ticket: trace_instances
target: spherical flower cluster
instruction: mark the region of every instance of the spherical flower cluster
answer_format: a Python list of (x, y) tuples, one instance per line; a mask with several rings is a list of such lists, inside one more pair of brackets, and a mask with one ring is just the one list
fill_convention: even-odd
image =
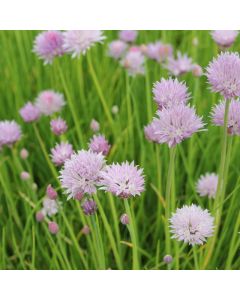
[(19, 110), (21, 116), (26, 123), (28, 123), (36, 121), (39, 119), (41, 113), (40, 112), (39, 108), (35, 105), (30, 102), (29, 102), (25, 104), (24, 107), (21, 108), (20, 111)]
[(225, 52), (221, 54), (211, 62), (207, 68), (207, 75), (208, 81), (212, 88), (212, 91), (220, 93), (225, 99), (229, 99), (240, 96), (240, 58), (238, 53)]
[(133, 196), (140, 195), (144, 190), (144, 182), (143, 169), (139, 169), (135, 166), (133, 161), (130, 165), (129, 162), (125, 162), (121, 164), (113, 164), (106, 167), (101, 173), (102, 180), (101, 181), (102, 189), (107, 191), (119, 197), (124, 198), (128, 198)]
[(96, 202), (90, 199), (90, 200), (83, 201), (85, 202), (82, 205), (83, 211), (85, 215), (89, 216), (95, 214), (97, 210), (97, 206)]
[(158, 105), (158, 109), (160, 110), (163, 108), (170, 108), (179, 104), (186, 104), (189, 98), (190, 94), (188, 93), (188, 89), (185, 83), (183, 82), (179, 82), (178, 79), (171, 79), (171, 78), (167, 80), (163, 78), (160, 82), (156, 82), (153, 89), (154, 99)]
[(171, 255), (165, 255), (163, 259), (164, 263), (169, 264), (171, 263), (173, 259)]
[(24, 181), (28, 181), (26, 180), (30, 179), (30, 174), (28, 172), (24, 171), (22, 171), (20, 175), (20, 178)]
[(88, 49), (98, 42), (102, 42), (105, 38), (101, 30), (70, 30), (63, 33), (64, 38), (64, 42), (63, 47), (66, 53), (68, 53), (72, 54), (72, 58), (78, 57), (82, 54), (85, 54)]
[(56, 235), (59, 231), (59, 227), (57, 223), (55, 222), (49, 222), (48, 225), (49, 232), (53, 234), (54, 235)]
[[(228, 133), (232, 135), (240, 135), (240, 101), (232, 99), (230, 103), (230, 105), (228, 115), (228, 121), (227, 125), (228, 129)], [(222, 101), (214, 107), (211, 113), (212, 121), (216, 126), (222, 126), (224, 125), (225, 105), (225, 101)]]
[(9, 121), (5, 120), (7, 121), (0, 121), (0, 148), (5, 145), (10, 146), (11, 146), (19, 140), (20, 140), (21, 136), (21, 129), (19, 125), (14, 121)]
[(55, 92), (51, 90), (44, 90), (46, 91), (42, 91), (38, 96), (36, 100), (36, 106), (40, 111), (42, 114), (47, 115), (47, 116), (60, 111), (65, 104), (64, 98), (62, 94)]
[(37, 222), (42, 222), (43, 221), (45, 217), (43, 213), (41, 212), (43, 211), (39, 211), (37, 212), (35, 217), (36, 217)]
[(77, 153), (72, 155), (70, 159), (66, 161), (63, 168), (60, 173), (60, 179), (62, 186), (66, 191), (65, 191), (68, 195), (68, 199), (77, 197), (79, 193), (88, 194), (90, 195), (96, 193), (96, 186), (99, 185), (100, 177), (100, 171), (104, 168), (105, 164), (104, 156), (100, 152), (99, 154), (95, 153), (90, 150), (86, 151), (87, 150), (82, 150)]
[(128, 70), (129, 75), (133, 76), (139, 74), (144, 74), (144, 57), (142, 53), (137, 49), (133, 49), (129, 51), (128, 52), (124, 58), (122, 59), (121, 64), (124, 67)]
[(149, 141), (156, 142), (158, 141), (157, 135), (155, 133), (156, 129), (155, 126), (156, 120), (153, 120), (151, 123), (144, 127), (145, 138)]
[(238, 34), (238, 31), (236, 30), (214, 30), (216, 31), (212, 31), (211, 34), (213, 39), (220, 47), (227, 48), (231, 46), (234, 42)]
[(90, 125), (91, 131), (92, 129), (95, 133), (96, 132), (100, 130), (100, 126), (99, 122), (98, 122), (94, 119), (92, 119)]
[(56, 214), (57, 214), (57, 213), (59, 209), (59, 205), (57, 201), (49, 198), (47, 196), (43, 201), (43, 207), (41, 211), (42, 212), (44, 216), (48, 216), (50, 217)]
[(119, 36), (120, 40), (121, 40), (125, 42), (132, 42), (136, 40), (138, 33), (136, 30), (123, 30), (119, 32)]
[(108, 142), (105, 138), (104, 135), (94, 135), (92, 139), (91, 139), (89, 144), (88, 145), (91, 150), (96, 153), (101, 153), (105, 156), (109, 153), (110, 147), (111, 147)]
[(172, 147), (179, 143), (188, 138), (194, 133), (202, 129), (204, 125), (201, 118), (196, 115), (195, 109), (188, 106), (183, 105), (179, 105), (171, 108), (172, 109), (167, 109), (163, 108), (162, 110), (157, 112), (159, 118), (155, 118), (153, 122), (154, 133), (156, 141), (161, 144), (163, 143), (167, 143), (169, 147)]
[(122, 214), (120, 218), (120, 222), (124, 225), (128, 225), (129, 223), (129, 216), (125, 213), (123, 214)]
[(49, 199), (50, 198), (52, 200), (56, 200), (57, 198), (57, 193), (55, 189), (50, 185), (52, 184), (50, 184), (47, 186), (46, 193)]
[(184, 206), (180, 209), (177, 209), (176, 213), (171, 217), (170, 221), (171, 225), (170, 224), (171, 231), (174, 235), (172, 236), (179, 241), (183, 241), (192, 245), (198, 244), (202, 245), (206, 240), (206, 238), (211, 237), (213, 233), (213, 224), (214, 218), (209, 214), (208, 210), (204, 210), (200, 207), (193, 204), (190, 206)]
[(205, 175), (201, 175), (201, 176), (197, 182), (196, 187), (198, 194), (203, 197), (207, 196), (209, 198), (215, 198), (217, 190), (218, 182), (218, 175), (214, 173), (206, 173)]
[(55, 147), (51, 149), (51, 158), (53, 162), (56, 166), (60, 166), (63, 165), (66, 160), (70, 158), (73, 153), (73, 150), (72, 145), (67, 142), (61, 142), (61, 143), (56, 145)]
[(58, 31), (47, 31), (39, 34), (38, 34), (36, 38), (35, 38), (33, 51), (42, 59), (44, 60), (44, 64), (51, 64), (55, 56), (59, 56), (63, 54), (64, 53), (63, 46), (63, 37), (62, 32)]
[(22, 149), (21, 149), (20, 153), (20, 157), (24, 160), (28, 158), (29, 154), (28, 150), (24, 148)]
[(127, 48), (127, 44), (124, 42), (120, 40), (114, 40), (116, 41), (112, 41), (108, 46), (108, 52), (109, 56), (114, 58), (117, 59), (121, 58), (124, 54)]
[(51, 128), (51, 130), (54, 134), (59, 136), (60, 135), (66, 132), (67, 128), (68, 128), (65, 120), (63, 120), (63, 119), (59, 117), (56, 119), (51, 120), (50, 124)]
[(192, 73), (195, 77), (199, 77), (203, 75), (203, 71), (201, 66), (197, 64), (194, 64), (192, 67)]
[(160, 41), (156, 41), (158, 42), (147, 44), (145, 52), (146, 56), (159, 62), (163, 62), (164, 61), (170, 57), (172, 57), (173, 51), (171, 45), (166, 44), (162, 44)]
[(169, 57), (166, 66), (165, 66), (170, 73), (175, 76), (178, 76), (188, 72), (192, 70), (192, 59), (190, 58), (185, 54), (183, 56), (179, 51), (177, 54), (177, 59), (172, 58), (174, 57)]

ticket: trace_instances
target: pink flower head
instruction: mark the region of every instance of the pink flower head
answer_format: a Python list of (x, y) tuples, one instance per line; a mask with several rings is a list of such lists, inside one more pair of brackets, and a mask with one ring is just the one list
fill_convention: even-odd
[(33, 51), (37, 54), (39, 58), (44, 60), (44, 64), (49, 64), (53, 62), (54, 57), (62, 55), (64, 53), (63, 48), (63, 37), (62, 32), (58, 31), (46, 31), (37, 35), (37, 37), (35, 38)]
[(133, 76), (139, 74), (144, 74), (144, 57), (141, 51), (128, 51), (128, 52), (124, 58), (122, 59), (121, 64), (124, 67), (128, 70), (129, 75)]
[(51, 158), (54, 164), (58, 166), (59, 166), (63, 165), (66, 160), (70, 158), (73, 153), (73, 150), (72, 145), (67, 142), (61, 142), (60, 144), (56, 144), (56, 146), (55, 147), (51, 149)]
[(201, 66), (197, 64), (194, 64), (192, 67), (192, 73), (195, 77), (199, 77), (203, 75), (203, 71)]
[(183, 55), (179, 52), (177, 53), (177, 57), (175, 60), (173, 57), (169, 57), (166, 66), (165, 66), (170, 73), (175, 76), (178, 76), (186, 73), (192, 70), (192, 59), (190, 58), (185, 54)]
[(238, 31), (236, 30), (216, 30), (211, 32), (211, 35), (213, 39), (220, 47), (227, 48), (231, 46), (235, 41), (235, 40), (238, 35)]
[(160, 110), (163, 108), (170, 108), (177, 105), (182, 104), (186, 104), (189, 99), (190, 94), (188, 93), (188, 89), (185, 83), (183, 82), (179, 82), (178, 79), (171, 79), (171, 78), (167, 80), (163, 78), (162, 78), (160, 82), (156, 82), (154, 85), (153, 89), (154, 99), (158, 105), (158, 109)]
[(20, 153), (20, 157), (24, 160), (28, 158), (29, 154), (30, 153), (26, 150), (28, 149), (22, 148), (24, 149), (21, 149)]
[(49, 198), (47, 196), (43, 201), (43, 205), (42, 214), (43, 212), (44, 216), (48, 216), (50, 217), (57, 214), (57, 213), (59, 209), (59, 205), (57, 201)]
[(91, 199), (90, 200), (86, 200), (82, 205), (83, 210), (84, 214), (88, 216), (93, 215), (96, 213), (97, 209), (97, 205), (95, 201)]
[(106, 140), (104, 135), (94, 135), (92, 139), (91, 139), (89, 144), (88, 145), (91, 150), (96, 153), (102, 153), (105, 157), (108, 154), (111, 146), (109, 144), (107, 140)]
[(92, 119), (90, 124), (90, 128), (95, 132), (99, 131), (100, 130), (100, 126), (99, 122), (98, 122), (94, 119)]
[(57, 198), (57, 193), (55, 189), (53, 188), (51, 184), (50, 183), (47, 187), (46, 192), (47, 196), (52, 200), (56, 200)]
[(36, 105), (42, 114), (47, 115), (47, 116), (60, 111), (65, 104), (64, 98), (62, 94), (55, 92), (51, 90), (44, 90), (46, 91), (42, 91), (38, 96), (36, 100)]
[(204, 125), (201, 118), (196, 115), (195, 109), (188, 106), (183, 105), (179, 105), (171, 108), (172, 109), (167, 109), (163, 108), (162, 110), (157, 112), (158, 118), (154, 118), (154, 133), (156, 137), (157, 143), (167, 143), (169, 147), (172, 147), (179, 143), (188, 138), (194, 133), (202, 129)]
[(128, 225), (130, 220), (129, 221), (129, 216), (125, 213), (123, 214), (122, 214), (120, 218), (120, 222), (124, 225)]
[(66, 121), (59, 117), (56, 119), (51, 120), (50, 124), (51, 128), (51, 131), (56, 135), (60, 135), (66, 132), (67, 128), (68, 128), (66, 122)]
[(167, 58), (172, 56), (173, 50), (171, 46), (172, 45), (163, 44), (159, 41), (156, 41), (158, 42), (148, 44), (146, 50), (146, 55), (150, 58), (155, 60), (159, 62), (165, 61)]
[(62, 186), (66, 191), (65, 191), (68, 195), (68, 199), (73, 198), (78, 198), (79, 193), (88, 194), (90, 195), (96, 193), (96, 188), (99, 184), (100, 178), (100, 171), (104, 168), (105, 164), (104, 156), (100, 152), (99, 154), (95, 153), (90, 150), (86, 151), (87, 150), (82, 150), (77, 153), (72, 155), (70, 159), (66, 161), (63, 168), (60, 173), (60, 179)]
[(165, 255), (163, 259), (164, 263), (169, 264), (171, 263), (173, 259), (171, 255)]
[(157, 135), (155, 133), (155, 124), (153, 124), (157, 121), (153, 120), (151, 123), (144, 127), (145, 138), (149, 141), (156, 142), (157, 142), (158, 138), (157, 140)]
[(226, 53), (222, 53), (210, 63), (206, 70), (208, 71), (206, 75), (208, 79), (209, 84), (211, 85), (212, 91), (220, 93), (225, 99), (229, 99), (240, 96), (240, 58), (238, 53), (224, 52)]
[(127, 44), (124, 42), (120, 40), (114, 40), (116, 41), (112, 41), (108, 46), (108, 52), (109, 56), (114, 58), (117, 59), (121, 58), (125, 52), (127, 48)]
[(141, 194), (144, 190), (144, 182), (143, 169), (139, 169), (134, 165), (134, 161), (130, 164), (129, 162), (125, 162), (121, 164), (113, 164), (106, 167), (101, 173), (102, 180), (101, 181), (102, 189), (107, 191), (119, 197), (124, 198), (134, 197)]
[(30, 179), (30, 174), (28, 172), (24, 171), (22, 172), (21, 172), (20, 177), (23, 181), (27, 181), (26, 180)]
[(198, 244), (202, 245), (206, 240), (206, 238), (213, 236), (213, 224), (214, 218), (209, 214), (208, 210), (204, 210), (200, 207), (193, 204), (190, 206), (184, 206), (180, 209), (177, 209), (176, 213), (172, 217), (170, 220), (171, 226), (170, 224), (171, 231), (174, 235), (172, 236), (179, 241), (183, 241), (192, 245)]
[(45, 217), (42, 211), (39, 211), (37, 212), (35, 217), (36, 217), (37, 222), (42, 222), (43, 221)]
[(120, 40), (121, 40), (125, 42), (132, 42), (136, 40), (138, 33), (136, 30), (123, 30), (119, 32), (119, 36)]
[[(228, 116), (228, 123), (227, 125), (228, 129), (228, 133), (232, 135), (240, 135), (240, 101), (232, 99), (230, 103), (229, 111)], [(224, 124), (225, 104), (224, 100), (214, 107), (211, 113), (212, 121), (216, 126), (223, 126)]]
[(90, 227), (88, 225), (84, 225), (81, 230), (81, 233), (85, 235), (88, 235), (90, 232)]
[(33, 122), (38, 120), (40, 116), (40, 110), (35, 105), (30, 102), (29, 101), (26, 105), (19, 110), (20, 114), (24, 121), (27, 123)]
[(48, 224), (48, 228), (50, 232), (51, 233), (55, 235), (59, 232), (59, 227), (57, 223), (55, 222), (49, 222)]
[(0, 147), (5, 145), (10, 146), (11, 146), (19, 140), (20, 140), (21, 136), (21, 129), (19, 125), (14, 121), (9, 121), (5, 120), (7, 121), (0, 121)]
[(68, 30), (70, 31), (65, 31), (63, 34), (64, 38), (64, 42), (63, 47), (66, 52), (72, 54), (72, 58), (78, 57), (82, 54), (85, 54), (88, 49), (98, 42), (102, 42), (105, 38), (101, 30)]
[(218, 182), (218, 175), (214, 173), (206, 173), (205, 175), (201, 175), (201, 176), (197, 182), (196, 187), (198, 194), (203, 197), (207, 196), (209, 198), (215, 198), (217, 190)]

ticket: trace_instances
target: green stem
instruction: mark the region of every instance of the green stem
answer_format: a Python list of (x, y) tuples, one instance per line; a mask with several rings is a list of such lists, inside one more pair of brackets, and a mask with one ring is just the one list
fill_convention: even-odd
[(192, 250), (193, 249), (194, 263), (195, 270), (199, 270), (199, 266), (198, 259), (197, 250), (196, 246), (193, 246)]

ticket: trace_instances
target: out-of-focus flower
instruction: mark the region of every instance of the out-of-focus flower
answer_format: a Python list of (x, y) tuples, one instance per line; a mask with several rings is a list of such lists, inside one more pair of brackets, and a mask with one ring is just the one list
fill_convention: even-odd
[(43, 221), (45, 217), (42, 211), (38, 211), (36, 214), (36, 218), (37, 222), (42, 222)]
[(0, 147), (5, 145), (10, 146), (11, 146), (21, 139), (21, 129), (19, 125), (14, 121), (10, 121), (6, 120), (7, 121), (0, 121)]
[(216, 30), (211, 32), (211, 35), (213, 39), (220, 47), (227, 48), (231, 46), (235, 41), (235, 40), (238, 35), (238, 31), (236, 30)]
[(199, 42), (198, 38), (196, 37), (194, 37), (192, 41), (193, 46), (198, 46)]
[(117, 59), (121, 58), (124, 54), (127, 48), (127, 44), (123, 41), (119, 40), (114, 40), (116, 41), (112, 41), (108, 46), (108, 54), (109, 56), (114, 58)]
[(57, 198), (57, 193), (55, 189), (53, 188), (51, 184), (50, 183), (47, 187), (46, 192), (47, 196), (52, 200), (56, 200)]
[(199, 77), (203, 75), (203, 71), (201, 66), (197, 64), (194, 64), (192, 67), (192, 73), (195, 77)]
[(88, 49), (98, 42), (102, 42), (105, 38), (101, 30), (70, 30), (63, 33), (64, 38), (64, 42), (63, 47), (66, 53), (70, 53), (72, 56), (72, 58), (78, 57), (82, 54), (85, 54)]
[(54, 164), (58, 166), (61, 166), (66, 160), (70, 158), (73, 153), (73, 150), (72, 145), (67, 142), (61, 142), (60, 144), (56, 144), (56, 146), (55, 147), (51, 149), (51, 158)]
[(88, 225), (84, 225), (82, 229), (81, 230), (82, 234), (87, 235), (90, 233), (90, 227)]
[(136, 40), (138, 33), (136, 30), (123, 30), (119, 32), (119, 36), (120, 40), (121, 40), (125, 42), (132, 42)]
[(92, 129), (95, 133), (96, 132), (100, 130), (100, 126), (99, 122), (98, 122), (94, 119), (92, 119), (90, 125), (91, 131)]
[(192, 59), (187, 56), (187, 54), (182, 55), (180, 52), (177, 52), (177, 58), (169, 57), (167, 62), (165, 66), (166, 68), (172, 75), (177, 76), (184, 74), (192, 70)]
[[(227, 125), (228, 129), (228, 133), (232, 135), (240, 135), (240, 101), (232, 99), (227, 101), (231, 101), (230, 104), (228, 115), (228, 123)], [(215, 105), (211, 113), (212, 121), (216, 126), (224, 126), (225, 103), (225, 102), (226, 101), (221, 101), (219, 104)]]
[(132, 51), (128, 51), (125, 57), (122, 59), (121, 64), (122, 66), (128, 70), (129, 75), (134, 76), (138, 74), (144, 74), (144, 57), (140, 50), (133, 50)]
[(155, 127), (154, 123), (157, 121), (153, 120), (151, 123), (144, 127), (145, 138), (149, 141), (153, 142), (157, 142), (158, 141), (157, 136), (156, 134), (155, 136)]
[(24, 160), (28, 158), (29, 154), (30, 153), (26, 150), (28, 149), (22, 148), (24, 149), (21, 149), (20, 153), (20, 157)]
[(59, 227), (57, 223), (55, 222), (49, 222), (48, 225), (49, 232), (55, 235), (59, 232)]
[(68, 199), (77, 197), (79, 193), (88, 194), (90, 195), (96, 193), (96, 188), (99, 184), (100, 178), (100, 171), (104, 168), (105, 164), (104, 156), (100, 153), (99, 154), (95, 153), (90, 150), (86, 151), (87, 150), (82, 150), (77, 153), (72, 155), (70, 159), (66, 161), (63, 168), (60, 172), (60, 179), (62, 186), (65, 190), (65, 193), (68, 194)]
[(59, 205), (57, 201), (49, 198), (47, 197), (43, 200), (43, 203), (42, 214), (43, 212), (44, 216), (48, 216), (50, 217), (56, 214), (57, 214), (57, 213), (59, 209)]
[(134, 163), (125, 162), (121, 164), (113, 164), (106, 167), (101, 173), (101, 185), (102, 185), (101, 189), (105, 190), (119, 197), (124, 198), (128, 198), (133, 196), (140, 195), (144, 190), (144, 182), (143, 169), (140, 169), (135, 166)]
[(129, 216), (125, 213), (123, 214), (122, 214), (120, 218), (120, 222), (124, 225), (128, 225), (129, 223)]
[(147, 44), (145, 52), (146, 56), (159, 62), (163, 62), (164, 61), (168, 58), (172, 56), (173, 52), (172, 46), (167, 44), (164, 44), (159, 41), (156, 41), (158, 42)]
[(36, 106), (40, 111), (42, 114), (47, 115), (47, 116), (60, 111), (65, 104), (65, 101), (63, 95), (59, 93), (55, 92), (51, 90), (45, 90), (40, 93), (36, 99)]
[(165, 255), (163, 259), (164, 263), (169, 264), (171, 263), (173, 259), (171, 255)]
[(158, 106), (159, 111), (163, 108), (170, 108), (177, 105), (182, 104), (186, 104), (189, 99), (190, 95), (188, 92), (188, 88), (184, 82), (179, 82), (178, 79), (171, 79), (171, 78), (167, 80), (163, 78), (162, 78), (160, 82), (156, 82), (154, 85), (153, 89), (154, 99)]
[(25, 104), (26, 105), (19, 110), (21, 116), (26, 123), (28, 123), (36, 121), (39, 119), (41, 113), (40, 112), (39, 108), (35, 106), (35, 105), (30, 102), (29, 102)]
[(108, 154), (111, 147), (106, 139), (104, 135), (94, 135), (90, 140), (90, 141), (88, 145), (91, 150), (96, 153), (102, 153), (105, 157)]
[(66, 132), (67, 128), (67, 126), (66, 121), (59, 117), (56, 119), (51, 120), (50, 124), (51, 128), (51, 131), (56, 135), (60, 135)]
[(119, 107), (116, 105), (112, 106), (112, 109), (111, 110), (114, 115), (117, 115), (119, 111)]
[(206, 238), (211, 237), (213, 233), (213, 224), (214, 218), (209, 214), (208, 210), (204, 210), (200, 207), (193, 204), (190, 206), (184, 206), (180, 209), (177, 209), (176, 213), (171, 217), (170, 221), (171, 225), (170, 224), (171, 231), (174, 235), (172, 236), (179, 241), (183, 241), (192, 245), (198, 244), (202, 245), (206, 240)]
[(209, 84), (211, 85), (212, 91), (220, 93), (225, 99), (229, 99), (240, 96), (240, 58), (238, 53), (224, 52), (226, 53), (222, 53), (210, 63), (206, 70), (208, 71), (206, 75), (208, 79)]
[(21, 179), (24, 181), (28, 180), (29, 178), (30, 180), (30, 174), (28, 172), (24, 171), (22, 171), (20, 175)]
[(83, 201), (85, 202), (82, 205), (83, 210), (84, 214), (89, 216), (95, 214), (97, 210), (97, 205), (95, 201), (90, 199), (90, 200)]
[(51, 64), (55, 56), (60, 56), (64, 53), (63, 46), (63, 37), (62, 32), (58, 31), (46, 31), (37, 35), (35, 39), (34, 44), (33, 51), (37, 54), (39, 58), (44, 60), (44, 64)]
[(201, 175), (201, 176), (197, 182), (196, 187), (198, 194), (203, 197), (207, 196), (209, 198), (215, 198), (217, 190), (218, 182), (218, 175), (214, 173), (206, 173), (205, 175)]
[(195, 109), (188, 106), (183, 105), (179, 105), (171, 108), (172, 109), (167, 109), (163, 108), (162, 110), (157, 112), (159, 118), (155, 118), (153, 122), (154, 133), (157, 143), (167, 143), (169, 147), (172, 147), (186, 139), (190, 137), (194, 133), (200, 131), (204, 125), (201, 118), (196, 115)]

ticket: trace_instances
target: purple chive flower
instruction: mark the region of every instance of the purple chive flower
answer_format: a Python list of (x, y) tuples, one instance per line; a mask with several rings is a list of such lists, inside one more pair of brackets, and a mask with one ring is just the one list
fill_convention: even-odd
[(153, 142), (157, 142), (158, 141), (157, 136), (155, 133), (155, 122), (157, 121), (153, 120), (151, 123), (144, 127), (145, 138), (149, 141)]
[(173, 50), (171, 45), (166, 44), (162, 44), (160, 41), (156, 41), (158, 42), (147, 44), (145, 52), (146, 56), (159, 62), (162, 62), (166, 60), (167, 58), (172, 57)]
[(105, 38), (101, 30), (70, 30), (63, 33), (64, 38), (64, 42), (63, 47), (66, 53), (70, 53), (72, 56), (72, 58), (78, 57), (82, 54), (85, 54), (87, 50), (95, 44), (95, 43), (99, 42), (101, 43)]
[(96, 132), (100, 130), (100, 126), (99, 122), (98, 122), (94, 119), (92, 119), (90, 125), (91, 131), (92, 129), (95, 133)]
[(36, 100), (36, 106), (42, 114), (46, 115), (48, 116), (60, 111), (65, 104), (65, 101), (63, 95), (59, 93), (55, 92), (51, 90), (44, 90), (46, 91), (42, 91), (38, 96)]
[(51, 130), (54, 134), (59, 136), (60, 135), (66, 132), (68, 127), (67, 126), (66, 121), (59, 117), (56, 119), (54, 119), (50, 121)]
[(136, 30), (123, 30), (119, 32), (119, 36), (120, 40), (121, 40), (125, 42), (132, 42), (136, 40), (138, 33)]
[(73, 198), (77, 198), (79, 194), (88, 194), (90, 195), (96, 193), (96, 188), (99, 184), (100, 178), (100, 171), (104, 168), (105, 164), (104, 156), (100, 152), (99, 154), (95, 153), (90, 150), (86, 151), (87, 150), (82, 150), (77, 153), (72, 155), (70, 159), (66, 161), (63, 168), (60, 173), (60, 180), (63, 188), (66, 190), (65, 193), (68, 194), (68, 199)]
[(108, 154), (111, 147), (106, 139), (104, 135), (94, 135), (92, 139), (91, 137), (89, 144), (88, 145), (91, 150), (96, 153), (102, 153), (105, 157)]
[(26, 180), (30, 179), (30, 174), (28, 172), (24, 171), (22, 173), (21, 171), (20, 178), (24, 181), (28, 181)]
[(163, 259), (163, 262), (167, 264), (170, 264), (171, 263), (173, 259), (171, 255), (165, 255)]
[(37, 212), (35, 217), (36, 217), (37, 222), (42, 222), (43, 221), (45, 217), (42, 211), (39, 211)]
[(57, 223), (55, 222), (49, 222), (48, 224), (48, 228), (50, 233), (56, 235), (59, 231), (59, 227)]
[(211, 35), (213, 39), (220, 47), (227, 48), (231, 46), (235, 41), (235, 40), (238, 35), (238, 31), (236, 30), (216, 30), (211, 32)]
[(217, 190), (218, 180), (218, 175), (214, 173), (206, 173), (205, 175), (201, 175), (201, 176), (197, 182), (196, 187), (196, 189), (199, 195), (203, 197), (207, 196), (209, 199), (214, 198), (215, 198)]
[(33, 122), (38, 120), (40, 116), (40, 111), (35, 105), (30, 102), (29, 102), (25, 104), (26, 105), (19, 110), (20, 114), (23, 120), (27, 123)]
[(167, 79), (162, 78), (160, 82), (156, 82), (154, 85), (153, 89), (154, 99), (158, 106), (159, 111), (163, 108), (170, 108), (177, 105), (182, 104), (186, 104), (189, 99), (190, 95), (188, 92), (188, 88), (184, 82), (179, 82), (178, 79)]
[(47, 196), (52, 200), (56, 200), (57, 198), (57, 193), (55, 189), (53, 188), (51, 184), (50, 183), (47, 187), (46, 192)]
[(64, 53), (63, 46), (63, 37), (62, 32), (58, 31), (46, 31), (37, 35), (37, 37), (35, 38), (33, 50), (38, 56), (39, 58), (44, 60), (44, 64), (51, 64), (53, 60), (56, 56), (60, 56)]
[(129, 218), (127, 214), (125, 213), (123, 214), (122, 214), (120, 218), (120, 222), (124, 225), (128, 225), (129, 223)]
[(114, 40), (116, 41), (112, 41), (108, 46), (108, 54), (109, 56), (114, 58), (117, 59), (121, 58), (125, 52), (127, 48), (127, 44), (124, 42), (120, 40)]
[(61, 166), (66, 160), (70, 158), (73, 153), (73, 150), (72, 145), (67, 142), (61, 142), (60, 144), (56, 144), (56, 146), (55, 147), (51, 149), (51, 158), (54, 164), (58, 166)]
[(43, 212), (44, 216), (48, 216), (50, 217), (56, 214), (57, 214), (57, 213), (59, 209), (59, 205), (57, 201), (49, 198), (47, 196), (43, 201), (43, 205), (42, 214)]
[(168, 60), (168, 61), (165, 66), (166, 68), (172, 75), (177, 76), (184, 74), (192, 70), (192, 59), (190, 58), (185, 54), (183, 55), (179, 52), (177, 53), (177, 57), (175, 60), (173, 57), (169, 57)]
[(28, 149), (22, 148), (24, 149), (21, 149), (20, 153), (20, 157), (24, 160), (26, 160), (28, 158), (29, 154), (30, 153), (26, 150)]
[(96, 202), (90, 199), (90, 200), (83, 201), (85, 202), (82, 204), (82, 208), (85, 215), (89, 216), (95, 214), (97, 210), (97, 206)]
[(154, 134), (156, 138), (157, 143), (167, 143), (169, 147), (172, 147), (186, 139), (192, 136), (192, 134), (202, 129), (204, 125), (201, 118), (196, 115), (195, 109), (188, 106), (183, 105), (179, 105), (171, 108), (172, 109), (167, 109), (163, 108), (163, 110), (156, 112), (159, 118), (155, 118), (153, 122)]
[(140, 50), (131, 49), (133, 50), (127, 52), (126, 56), (122, 59), (121, 64), (121, 65), (127, 69), (130, 76), (134, 76), (138, 74), (144, 74), (144, 57)]
[(183, 241), (192, 245), (198, 244), (202, 245), (206, 240), (206, 238), (213, 236), (213, 229), (214, 225), (213, 224), (214, 218), (209, 214), (208, 209), (204, 210), (200, 207), (193, 204), (190, 206), (184, 206), (180, 209), (177, 209), (176, 213), (174, 213), (170, 220), (171, 225), (170, 226), (172, 234), (173, 232), (173, 237), (179, 241)]
[(203, 71), (201, 66), (197, 64), (194, 64), (192, 67), (192, 73), (195, 77), (199, 77), (203, 75)]
[(10, 146), (11, 146), (17, 142), (21, 137), (21, 129), (19, 125), (14, 121), (9, 121), (5, 120), (7, 121), (0, 121), (0, 147), (5, 145)]
[[(228, 116), (228, 123), (227, 125), (228, 129), (228, 133), (232, 135), (240, 135), (240, 101), (232, 99), (230, 103), (229, 111)], [(222, 100), (219, 104), (215, 105), (211, 113), (212, 121), (216, 126), (224, 126), (224, 124), (225, 104)]]
[(90, 227), (88, 225), (84, 225), (81, 230), (81, 233), (85, 235), (88, 235), (90, 232)]
[(144, 190), (144, 182), (143, 169), (138, 169), (134, 164), (134, 162), (130, 163), (129, 162), (125, 162), (121, 164), (113, 164), (106, 167), (101, 173), (102, 180), (101, 181), (101, 185), (102, 185), (101, 189), (105, 190), (119, 197), (124, 198), (128, 198), (133, 196), (140, 195)]
[(207, 71), (206, 75), (208, 79), (208, 81), (211, 86), (213, 92), (219, 92), (225, 99), (229, 99), (240, 96), (240, 58), (238, 53), (224, 52), (226, 53), (222, 53), (210, 63), (206, 70)]

